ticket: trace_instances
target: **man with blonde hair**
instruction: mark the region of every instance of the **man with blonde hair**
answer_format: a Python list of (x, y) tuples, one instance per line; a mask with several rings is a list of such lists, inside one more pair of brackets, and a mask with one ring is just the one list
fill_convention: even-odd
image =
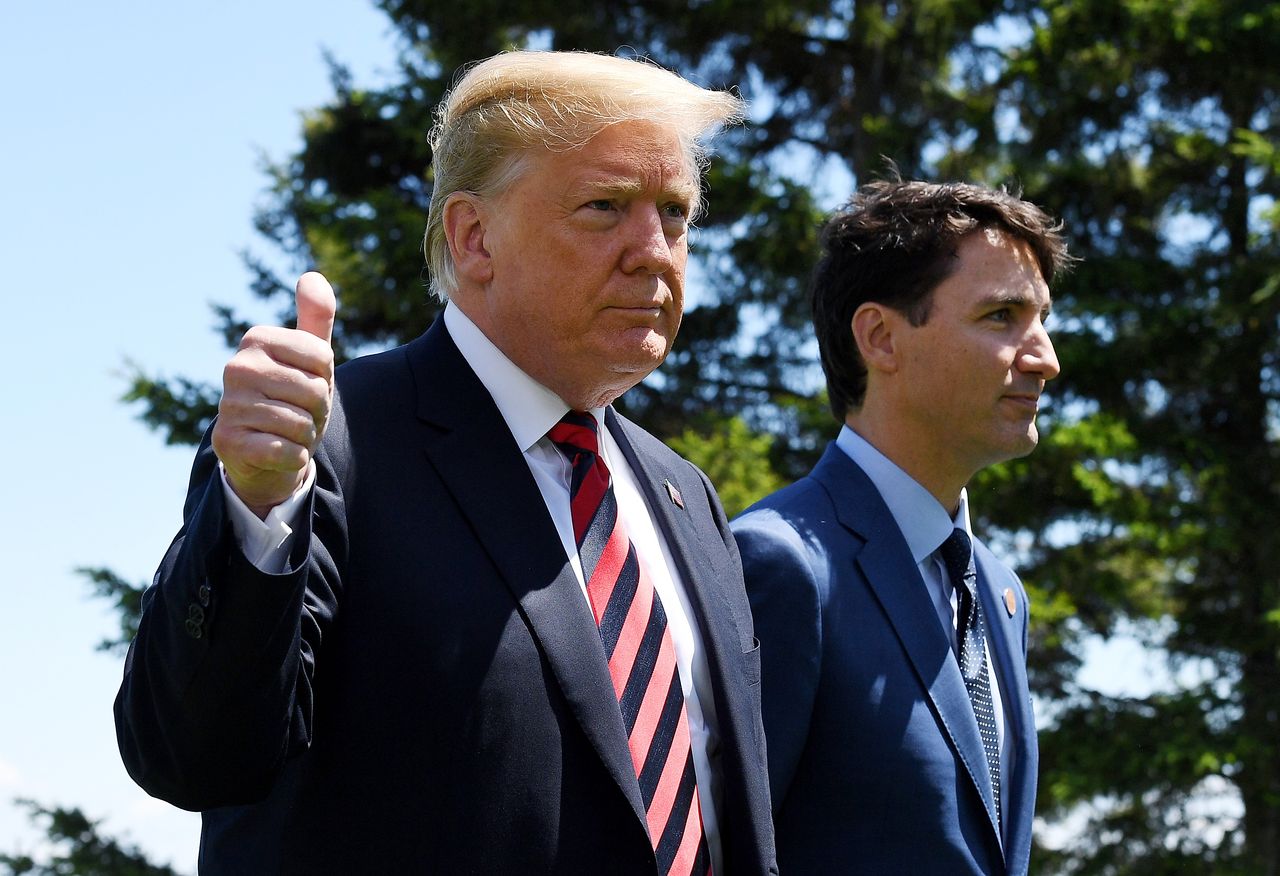
[(775, 873), (759, 702), (759, 661), (737, 553), (717, 498), (704, 475), (609, 406), (664, 359), (681, 321), (688, 227), (700, 204), (701, 143), (741, 114), (737, 97), (703, 89), (649, 63), (582, 53), (511, 52), (471, 67), (441, 105), (433, 135), (435, 185), (424, 247), (444, 313), (423, 336), (403, 347), (333, 368), (334, 295), (319, 273), (298, 280), (298, 328), (254, 327), (227, 367), (220, 411), (194, 465), (184, 522), (150, 588), (115, 710), (121, 750), (130, 774), (150, 793), (203, 814), (202, 873)]

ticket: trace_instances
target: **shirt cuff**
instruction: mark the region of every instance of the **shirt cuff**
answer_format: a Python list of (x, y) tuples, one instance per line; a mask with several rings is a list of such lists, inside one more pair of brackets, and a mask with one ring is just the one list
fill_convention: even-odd
[(225, 469), (220, 461), (219, 468), (225, 500), (233, 531), (239, 548), (252, 565), (265, 574), (282, 574), (286, 569), (294, 537), (294, 530), (304, 502), (315, 482), (316, 472), (315, 463), (311, 460), (304, 483), (286, 500), (272, 509), (265, 519), (259, 519), (239, 497), (229, 483)]

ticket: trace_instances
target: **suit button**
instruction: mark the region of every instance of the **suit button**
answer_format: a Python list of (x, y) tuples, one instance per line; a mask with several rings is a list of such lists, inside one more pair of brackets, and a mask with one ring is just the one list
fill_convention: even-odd
[(204, 611), (202, 607), (194, 602), (189, 605), (188, 618), (188, 622), (199, 625), (204, 623), (205, 617)]
[(189, 618), (188, 619), (185, 624), (188, 635), (195, 639), (199, 639), (202, 638), (203, 632), (201, 625), (193, 619)]
[(210, 587), (206, 584), (202, 584), (197, 591), (197, 599), (200, 605), (206, 607), (209, 605), (211, 593)]

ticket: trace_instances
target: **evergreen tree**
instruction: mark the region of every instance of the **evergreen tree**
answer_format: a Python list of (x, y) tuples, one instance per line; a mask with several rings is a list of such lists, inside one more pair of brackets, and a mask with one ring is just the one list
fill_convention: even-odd
[(52, 852), (37, 859), (25, 854), (0, 854), (0, 872), (8, 876), (180, 876), (174, 869), (149, 862), (139, 849), (115, 839), (103, 836), (98, 831), (98, 823), (90, 820), (79, 809), (45, 808), (30, 801), (20, 801), (31, 813), (34, 820), (46, 822), (46, 834), (53, 848)]
[[(1280, 3), (1190, 0), (1183, 2), (1052, 2), (1030, 17), (1031, 39), (1011, 56), (995, 89), (1009, 141), (999, 157), (1030, 193), (1064, 217), (1076, 250), (1087, 259), (1061, 291), (1056, 341), (1065, 366), (1048, 449), (993, 477), (992, 517), (1007, 529), (1036, 535), (1026, 571), (1047, 611), (1039, 614), (1034, 682), (1055, 720), (1042, 739), (1041, 811), (1052, 819), (1083, 803), (1093, 811), (1081, 844), (1043, 860), (1063, 873), (1278, 873), (1280, 866), (1280, 561), (1272, 547), (1271, 526), (1280, 496), (1280, 448), (1277, 419), (1280, 258), (1276, 137), (1280, 114)], [(1119, 629), (1168, 654), (1176, 681), (1148, 697), (1103, 696), (1075, 682), (1081, 637)]]
[[(737, 506), (777, 483), (750, 462), (763, 448), (734, 422), (768, 434), (774, 478), (802, 474), (834, 426), (821, 412), (804, 290), (822, 210), (893, 160), (905, 176), (1020, 184), (1026, 197), (1061, 215), (1081, 265), (1058, 289), (1053, 331), (1064, 369), (1042, 418), (1043, 445), (1032, 457), (986, 471), (972, 486), (980, 527), (1016, 561), (1033, 594), (1032, 682), (1048, 725), (1042, 736), (1041, 812), (1051, 825), (1083, 811), (1087, 829), (1037, 851), (1033, 871), (1077, 874), (1194, 872), (1276, 874), (1280, 853), (1280, 563), (1269, 543), (1280, 485), (1280, 324), (1280, 214), (1276, 206), (1280, 3), (1239, 0), (1005, 0), (605, 2), (439, 3), (382, 0), (402, 39), (398, 81), (382, 89), (360, 89), (335, 62), (333, 100), (306, 117), (302, 150), (271, 167), (271, 196), (257, 226), (300, 269), (315, 265), (335, 282), (341, 301), (335, 340), (343, 357), (413, 338), (434, 318), (419, 245), (431, 192), (429, 115), (461, 64), (509, 47), (635, 51), (710, 86), (737, 85), (753, 105), (751, 122), (724, 140), (708, 177), (710, 211), (693, 237), (698, 292), (668, 364), (624, 399), (629, 413), (705, 462)], [(1168, 652), (1176, 682), (1148, 696), (1110, 696), (1088, 689), (1077, 679), (1084, 645), (1119, 630)], [(137, 374), (129, 396), (170, 442), (193, 442), (212, 416), (217, 388)], [(290, 319), (291, 283), (250, 255), (255, 291)], [(245, 327), (231, 310), (219, 311), (232, 344)]]

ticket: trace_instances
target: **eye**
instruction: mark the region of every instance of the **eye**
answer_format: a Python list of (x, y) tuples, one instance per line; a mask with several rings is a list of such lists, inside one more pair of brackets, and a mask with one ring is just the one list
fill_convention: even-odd
[(683, 221), (688, 219), (689, 211), (689, 207), (683, 203), (677, 202), (672, 202), (662, 206), (662, 213), (664, 218), (674, 219)]
[(1011, 309), (1007, 307), (1003, 307), (987, 314), (986, 318), (995, 322), (1006, 323), (1012, 319), (1012, 313)]
[(583, 206), (591, 210), (602, 211), (608, 211), (613, 210), (615, 206), (613, 201), (608, 199), (596, 199), (588, 202)]

